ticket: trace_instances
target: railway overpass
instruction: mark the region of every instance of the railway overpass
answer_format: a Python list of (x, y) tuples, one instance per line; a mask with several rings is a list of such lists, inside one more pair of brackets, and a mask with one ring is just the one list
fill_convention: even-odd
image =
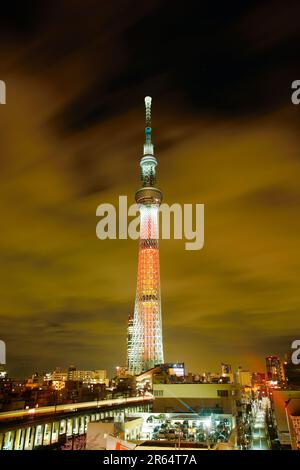
[(28, 409), (16, 410), (4, 412), (0, 413), (0, 450), (30, 450), (39, 449), (55, 445), (73, 436), (84, 435), (86, 432), (88, 422), (92, 422), (103, 421), (109, 419), (121, 419), (124, 414), (128, 415), (141, 411), (149, 411), (153, 400), (153, 395), (149, 394), (142, 397), (121, 398), (106, 400), (97, 400), (89, 402), (66, 404)]

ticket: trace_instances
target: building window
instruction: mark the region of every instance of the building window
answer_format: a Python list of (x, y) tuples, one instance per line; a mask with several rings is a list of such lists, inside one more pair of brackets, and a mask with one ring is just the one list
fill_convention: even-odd
[(220, 397), (226, 397), (230, 396), (228, 394), (228, 390), (217, 390), (217, 395)]
[(154, 396), (157, 397), (163, 397), (163, 390), (154, 390)]

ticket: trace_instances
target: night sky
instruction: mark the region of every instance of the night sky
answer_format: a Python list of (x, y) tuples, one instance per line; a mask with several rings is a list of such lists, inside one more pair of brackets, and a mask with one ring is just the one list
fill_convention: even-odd
[(96, 207), (103, 202), (117, 203), (119, 195), (128, 195), (133, 204), (135, 191), (139, 186), (139, 159), (142, 153), (144, 116), (143, 96), (153, 96), (153, 135), (158, 161), (158, 185), (163, 189), (165, 203), (205, 203), (205, 247), (199, 251), (185, 251), (183, 241), (161, 241), (161, 278), (165, 360), (184, 361), (191, 372), (216, 371), (222, 362), (263, 371), (265, 354), (283, 355), (300, 333), (300, 262), (299, 245), (300, 173), (299, 140), (300, 108), (291, 104), (291, 82), (299, 78), (300, 2), (217, 2), (65, 1), (49, 1), (8, 2), (1, 7), (0, 30), (0, 79), (5, 80), (7, 88), (7, 104), (0, 107), (0, 205), (1, 211), (0, 262), (0, 336), (7, 344), (7, 367), (11, 375), (21, 377), (31, 373), (75, 364), (80, 368), (110, 370), (125, 363), (127, 318), (134, 306), (138, 244), (133, 240), (101, 241), (96, 238)]

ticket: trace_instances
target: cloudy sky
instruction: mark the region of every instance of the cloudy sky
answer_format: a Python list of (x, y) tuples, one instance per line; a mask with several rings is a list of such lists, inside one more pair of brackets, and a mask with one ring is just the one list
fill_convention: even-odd
[(139, 183), (139, 161), (143, 145), (144, 95), (153, 96), (153, 131), (156, 153), (159, 159), (158, 180), (166, 203), (205, 203), (205, 248), (200, 251), (185, 251), (183, 241), (161, 241), (161, 279), (165, 357), (167, 361), (184, 361), (191, 372), (217, 370), (222, 361), (257, 370), (264, 370), (264, 354), (283, 355), (300, 333), (300, 268), (299, 239), (300, 173), (299, 140), (300, 108), (291, 104), (291, 82), (300, 78), (298, 21), (300, 12), (297, 2), (230, 2), (216, 7), (207, 2), (150, 2), (128, 1), (106, 2), (55, 1), (50, 2), (24, 1), (17, 9), (14, 1), (7, 4), (0, 18), (0, 79), (5, 80), (7, 88), (7, 104), (0, 107), (0, 204), (1, 211), (0, 264), (0, 338), (6, 341), (8, 369), (13, 376), (23, 376), (35, 371), (73, 364), (83, 368), (112, 368), (125, 363), (127, 317), (134, 305), (138, 246), (136, 240), (101, 241), (96, 238), (96, 207), (103, 202), (117, 203), (119, 195), (127, 195), (132, 202)]

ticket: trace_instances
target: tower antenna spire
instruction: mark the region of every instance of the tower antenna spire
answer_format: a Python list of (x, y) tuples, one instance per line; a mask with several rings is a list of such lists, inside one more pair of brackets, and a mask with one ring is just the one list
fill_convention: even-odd
[(152, 99), (150, 96), (146, 96), (144, 99), (145, 103), (145, 123), (146, 127), (151, 127), (151, 111)]
[(145, 106), (145, 140), (144, 151), (144, 155), (153, 155), (152, 133), (151, 122), (151, 111), (152, 99), (149, 95), (144, 98)]

